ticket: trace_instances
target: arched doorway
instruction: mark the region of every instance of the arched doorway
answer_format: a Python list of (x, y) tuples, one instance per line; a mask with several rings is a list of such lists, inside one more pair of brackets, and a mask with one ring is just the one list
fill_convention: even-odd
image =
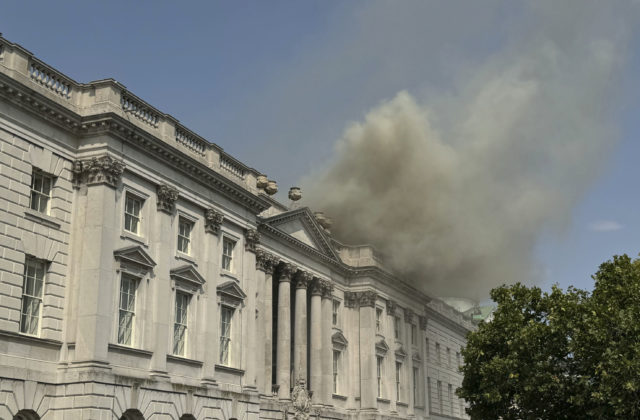
[(40, 417), (35, 411), (31, 410), (20, 410), (13, 418), (13, 420), (40, 420)]
[(127, 409), (120, 418), (120, 420), (145, 420), (142, 414), (139, 410), (135, 409)]

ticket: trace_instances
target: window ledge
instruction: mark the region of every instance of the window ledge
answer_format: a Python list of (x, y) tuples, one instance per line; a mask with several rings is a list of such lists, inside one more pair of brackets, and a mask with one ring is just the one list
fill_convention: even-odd
[(113, 343), (109, 343), (108, 349), (125, 353), (131, 353), (129, 354), (139, 355), (147, 357), (152, 357), (153, 353), (152, 351), (135, 348), (123, 345)]
[(54, 217), (34, 210), (30, 208), (25, 208), (25, 218), (55, 229), (61, 229), (61, 221)]
[(188, 254), (186, 254), (180, 251), (177, 251), (175, 257), (175, 258), (179, 260), (183, 260), (192, 264), (197, 267), (197, 263), (194, 257)]
[(146, 242), (145, 238), (143, 237), (127, 231), (123, 230), (120, 236), (121, 239), (128, 239), (140, 244), (145, 247), (148, 248), (148, 244)]
[(390, 403), (390, 400), (388, 399), (377, 397), (377, 401), (379, 402), (386, 403)]
[(222, 276), (231, 278), (236, 281), (239, 281), (239, 279), (237, 275), (236, 274), (226, 270), (222, 269), (221, 268), (220, 275)]
[(425, 407), (421, 405), (417, 405), (413, 407), (416, 409), (419, 409), (424, 410)]
[(408, 407), (408, 403), (403, 402), (399, 401), (398, 402), (397, 400), (396, 405), (404, 407)]
[(192, 365), (200, 367), (203, 365), (203, 362), (198, 360), (186, 358), (186, 357), (174, 355), (167, 354), (167, 359), (168, 361), (172, 361), (180, 363)]
[(218, 371), (222, 371), (238, 375), (244, 375), (245, 371), (241, 369), (235, 368), (228, 366), (216, 364), (215, 366), (215, 370)]
[(347, 397), (342, 395), (336, 394), (332, 394), (332, 398), (345, 401), (347, 400)]
[(60, 348), (63, 344), (61, 341), (50, 339), (40, 337), (23, 333), (8, 331), (4, 330), (0, 330), (0, 337), (12, 338), (17, 340), (21, 340), (53, 347)]

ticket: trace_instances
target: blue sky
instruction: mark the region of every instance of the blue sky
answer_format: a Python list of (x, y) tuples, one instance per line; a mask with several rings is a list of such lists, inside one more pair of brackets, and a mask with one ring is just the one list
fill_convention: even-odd
[[(266, 1), (156, 2), (59, 2), (55, 5), (5, 0), (0, 17), (0, 30), (6, 38), (21, 45), (49, 64), (80, 82), (112, 77), (138, 95), (251, 166), (277, 180), (282, 191), (326, 167), (334, 155), (335, 144), (351, 121), (360, 121), (374, 108), (405, 90), (422, 102), (446, 104), (461, 80), (473, 80), (479, 67), (490, 72), (492, 61), (522, 33), (535, 33), (540, 21), (529, 17), (531, 9), (523, 3), (489, 0), (481, 2), (407, 1), (403, 2), (353, 1)], [(575, 18), (589, 23), (589, 33), (609, 32), (613, 20), (628, 31), (623, 37), (629, 45), (620, 52), (620, 68), (611, 84), (607, 102), (608, 122), (615, 127), (611, 139), (603, 139), (604, 151), (596, 162), (590, 160), (583, 169), (590, 179), (560, 219), (538, 232), (533, 258), (539, 281), (547, 289), (553, 282), (591, 289), (591, 276), (601, 262), (620, 252), (636, 256), (640, 250), (638, 168), (640, 121), (637, 111), (640, 105), (640, 36), (636, 25), (639, 5), (615, 1), (602, 18), (598, 9), (578, 7), (567, 14), (567, 29)], [(444, 113), (442, 124), (450, 123)]]

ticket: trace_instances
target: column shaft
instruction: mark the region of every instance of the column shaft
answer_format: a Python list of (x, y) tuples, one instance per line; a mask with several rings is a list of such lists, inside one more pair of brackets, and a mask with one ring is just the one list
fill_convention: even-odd
[(295, 309), (294, 342), (294, 366), (293, 375), (296, 384), (300, 380), (307, 381), (307, 287), (311, 279), (311, 274), (304, 272), (298, 272), (296, 276)]
[(321, 302), (322, 320), (322, 327), (321, 336), (322, 340), (321, 355), (322, 385), (322, 402), (326, 405), (333, 405), (332, 394), (332, 345), (331, 341), (332, 323), (332, 290), (331, 286), (328, 282), (324, 288)]
[(321, 290), (319, 281), (315, 279), (311, 288), (310, 316), (311, 314), (310, 343), (311, 350), (310, 355), (311, 359), (310, 368), (310, 388), (313, 392), (312, 400), (314, 404), (322, 403), (322, 372), (321, 368), (322, 352), (322, 329)]
[(279, 388), (278, 393), (279, 399), (290, 399), (290, 394), (291, 382), (290, 373), (291, 359), (290, 361), (291, 344), (290, 285), (293, 268), (290, 264), (286, 264), (280, 274), (278, 289), (278, 318), (277, 341), (277, 362), (276, 381)]

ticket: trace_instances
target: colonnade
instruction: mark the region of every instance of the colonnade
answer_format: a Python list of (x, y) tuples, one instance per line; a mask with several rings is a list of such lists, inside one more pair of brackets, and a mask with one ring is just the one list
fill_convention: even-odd
[[(258, 279), (265, 293), (258, 311), (259, 341), (264, 341), (264, 353), (260, 352), (258, 367), (264, 371), (258, 373), (260, 394), (269, 395), (277, 395), (279, 399), (289, 399), (291, 388), (300, 380), (309, 381), (308, 386), (312, 393), (313, 403), (332, 404), (332, 343), (331, 339), (332, 299), (333, 286), (329, 280), (319, 278), (289, 263), (280, 261), (277, 257), (262, 250), (256, 250), (256, 268), (263, 278)], [(275, 383), (272, 384), (273, 370), (273, 329), (277, 330), (276, 345)], [(272, 318), (274, 299), (271, 290), (277, 290), (277, 325)], [(294, 324), (292, 329), (291, 290), (294, 286)], [(307, 293), (310, 293), (310, 308), (307, 308)], [(273, 281), (277, 281), (277, 288), (273, 288)], [(307, 322), (307, 313), (312, 319)], [(311, 360), (309, 364), (307, 358), (308, 354)], [(309, 365), (310, 372), (306, 371)], [(293, 353), (293, 364), (291, 359)]]

